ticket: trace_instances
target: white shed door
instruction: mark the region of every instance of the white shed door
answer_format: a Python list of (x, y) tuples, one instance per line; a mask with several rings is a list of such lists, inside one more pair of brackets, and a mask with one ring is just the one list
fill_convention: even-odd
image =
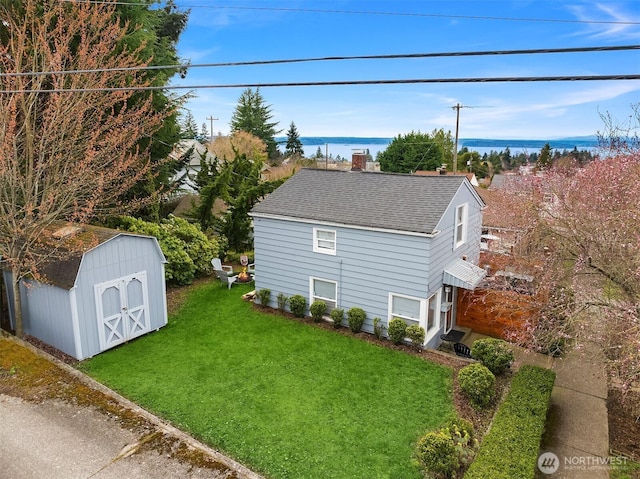
[(94, 286), (100, 345), (102, 351), (110, 348), (148, 332), (150, 327), (149, 320), (148, 294), (146, 272), (141, 272), (128, 276), (98, 284)]

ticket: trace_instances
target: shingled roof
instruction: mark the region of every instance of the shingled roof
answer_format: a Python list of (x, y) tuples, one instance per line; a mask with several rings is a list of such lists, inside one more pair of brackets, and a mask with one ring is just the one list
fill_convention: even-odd
[(270, 215), (363, 227), (386, 229), (428, 234), (433, 234), (439, 221), (459, 188), (467, 179), (463, 176), (422, 176), (376, 172), (303, 169), (254, 207), (252, 212), (255, 216)]
[(62, 221), (56, 221), (43, 231), (43, 235), (48, 239), (42, 244), (41, 251), (35, 251), (36, 254), (44, 258), (38, 266), (38, 272), (42, 277), (42, 282), (60, 287), (68, 290), (74, 286), (83, 255), (88, 251), (122, 234), (132, 236), (146, 236), (119, 230), (85, 224), (80, 225), (67, 223)]

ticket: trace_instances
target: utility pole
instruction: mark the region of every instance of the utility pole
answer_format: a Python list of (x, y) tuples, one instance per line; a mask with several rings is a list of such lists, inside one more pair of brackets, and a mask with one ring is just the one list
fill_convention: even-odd
[(456, 123), (455, 138), (455, 142), (453, 162), (453, 174), (456, 174), (457, 170), (457, 162), (458, 148), (459, 128), (459, 124), (460, 108), (472, 108), (469, 106), (465, 106), (458, 103), (451, 108), (456, 110)]
[(205, 118), (210, 121), (211, 128), (210, 133), (210, 142), (212, 142), (214, 133), (213, 130), (213, 122), (214, 120), (218, 120), (218, 118), (214, 118), (211, 114), (208, 118)]

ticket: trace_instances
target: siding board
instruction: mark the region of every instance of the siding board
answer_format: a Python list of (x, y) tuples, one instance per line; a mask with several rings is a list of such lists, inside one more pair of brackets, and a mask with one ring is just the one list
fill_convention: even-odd
[[(310, 220), (299, 220), (274, 216), (283, 213), (273, 209), (273, 205), (283, 201), (289, 207), (294, 204), (289, 196), (296, 190), (290, 188), (275, 201), (271, 201), (271, 209), (258, 206), (254, 210), (254, 238), (256, 273), (256, 289), (270, 288), (274, 302), (279, 292), (289, 296), (300, 294), (309, 300), (309, 276), (334, 281), (338, 284), (338, 306), (346, 310), (354, 306), (363, 308), (368, 313), (363, 330), (372, 332), (374, 317), (381, 317), (386, 323), (389, 309), (389, 293), (401, 294), (425, 300), (435, 294), (440, 302), (444, 271), (455, 259), (465, 256), (476, 264), (479, 257), (481, 228), (481, 203), (473, 188), (464, 181), (453, 194), (447, 207), (445, 198), (438, 198), (444, 212), (437, 222), (436, 232), (432, 236), (336, 225), (327, 226)], [(336, 231), (336, 255), (313, 253), (313, 226)], [(467, 230), (466, 242), (458, 248), (453, 248), (456, 206), (468, 203)], [(438, 334), (434, 331), (428, 341), (428, 346), (436, 346), (439, 341)], [(406, 217), (409, 211), (421, 212), (417, 206), (400, 213)], [(417, 215), (415, 224), (423, 224), (426, 220)], [(337, 219), (337, 210), (330, 213)], [(429, 205), (424, 206), (425, 215), (429, 209)], [(441, 323), (439, 331), (445, 327)]]
[[(147, 273), (149, 303), (148, 307), (150, 332), (165, 325), (167, 321), (166, 300), (164, 282), (164, 258), (154, 238), (125, 234), (120, 234), (84, 253), (75, 281), (74, 294), (61, 287), (34, 282), (27, 287), (21, 284), (25, 332), (78, 359), (83, 359), (101, 352), (99, 338), (94, 285), (144, 271)], [(77, 357), (72, 318), (72, 310), (75, 306), (78, 316), (82, 357)], [(7, 288), (10, 308), (12, 305), (11, 289)], [(10, 280), (10, 272), (4, 271), (5, 278)], [(13, 325), (13, 311), (10, 311)], [(75, 304), (71, 303), (75, 297)]]

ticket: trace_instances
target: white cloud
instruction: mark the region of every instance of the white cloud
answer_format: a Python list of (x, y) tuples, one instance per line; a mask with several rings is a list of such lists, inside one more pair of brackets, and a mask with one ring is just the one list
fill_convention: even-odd
[(614, 5), (599, 3), (594, 3), (595, 10), (586, 8), (586, 5), (568, 5), (569, 10), (575, 15), (576, 19), (583, 22), (587, 22), (591, 21), (595, 22), (600, 21), (617, 22), (615, 23), (592, 23), (584, 26), (583, 30), (576, 32), (576, 36), (580, 36), (585, 35), (591, 38), (614, 38), (618, 40), (632, 39), (636, 39), (640, 38), (640, 28), (637, 23), (640, 22), (640, 16), (637, 12), (633, 14), (626, 12), (620, 7), (616, 8)]
[(199, 63), (205, 60), (209, 62), (212, 57), (222, 49), (219, 47), (213, 47), (215, 48), (201, 49), (186, 49), (179, 52), (181, 57), (188, 60), (192, 63)]

